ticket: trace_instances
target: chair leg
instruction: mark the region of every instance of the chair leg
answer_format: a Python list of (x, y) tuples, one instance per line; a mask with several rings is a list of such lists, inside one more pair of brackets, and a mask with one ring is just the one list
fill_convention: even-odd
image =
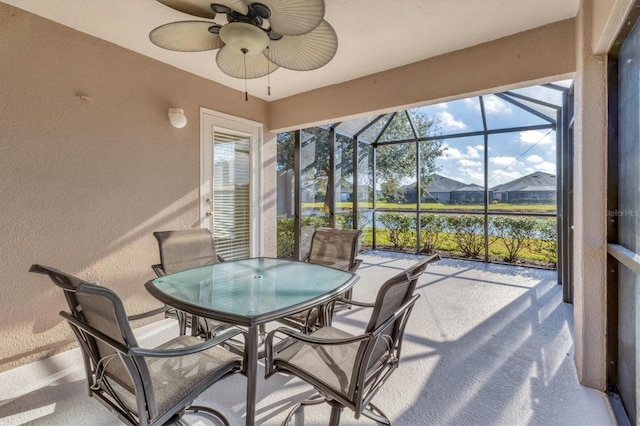
[(187, 325), (187, 316), (184, 312), (177, 310), (176, 311), (176, 316), (178, 321), (179, 327), (179, 331), (180, 335), (186, 335)]
[(390, 426), (391, 422), (387, 416), (376, 406), (370, 403), (369, 403), (366, 408), (362, 411), (362, 415), (371, 419), (381, 425), (385, 425)]
[(212, 408), (203, 406), (191, 406), (186, 409), (186, 411), (192, 411), (196, 413), (200, 411), (205, 412), (215, 417), (221, 421), (224, 426), (229, 426), (229, 423), (222, 413)]
[(290, 411), (286, 418), (282, 423), (282, 426), (286, 426), (290, 421), (296, 413), (301, 413), (302, 416), (304, 416), (304, 407), (308, 405), (315, 405), (320, 404), (325, 402), (325, 398), (319, 393), (317, 393), (295, 405)]
[(329, 422), (329, 426), (339, 426), (341, 414), (344, 408), (344, 406), (338, 404), (332, 401), (328, 401), (328, 402), (331, 406), (331, 410)]

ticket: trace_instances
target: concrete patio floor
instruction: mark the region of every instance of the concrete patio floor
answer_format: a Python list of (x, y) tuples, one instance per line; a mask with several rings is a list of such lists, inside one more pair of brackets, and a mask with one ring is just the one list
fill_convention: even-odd
[[(556, 284), (554, 271), (449, 259), (428, 266), (416, 289), (421, 296), (407, 326), (400, 368), (394, 373), (373, 401), (398, 425), (616, 425), (608, 399), (604, 393), (579, 385), (573, 360), (573, 325), (572, 306), (562, 302), (562, 288)], [(75, 350), (0, 374), (0, 425), (112, 425), (120, 423), (105, 407), (87, 396), (79, 351)], [(281, 375), (258, 382), (257, 424), (280, 424), (293, 404), (312, 394), (312, 388), (297, 379)], [(363, 263), (358, 272), (361, 277), (354, 290), (354, 299), (372, 301), (379, 286), (388, 278), (415, 262), (416, 256), (375, 251), (361, 254)], [(244, 402), (247, 379), (237, 375), (217, 383), (195, 402), (204, 405), (211, 405), (224, 413), (232, 425), (244, 425)], [(142, 345), (155, 345), (170, 334), (178, 332), (173, 320), (164, 320), (137, 330)], [(356, 333), (365, 326), (369, 313), (363, 308), (338, 313), (334, 325)], [(305, 425), (322, 425), (327, 423), (329, 408), (325, 404), (308, 408), (305, 413)], [(341, 424), (374, 424), (366, 418), (356, 420), (350, 411), (344, 410)], [(209, 424), (196, 416), (191, 416), (192, 424)]]

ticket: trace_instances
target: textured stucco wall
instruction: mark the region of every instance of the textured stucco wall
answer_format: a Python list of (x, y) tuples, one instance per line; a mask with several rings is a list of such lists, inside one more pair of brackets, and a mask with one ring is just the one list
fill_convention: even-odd
[(605, 374), (606, 274), (606, 215), (606, 125), (606, 58), (602, 56), (593, 56), (591, 47), (593, 18), (591, 0), (582, 3), (577, 19), (577, 44), (576, 59), (578, 71), (574, 84), (575, 89), (574, 160), (574, 272), (575, 360), (579, 378), (583, 384), (603, 391), (606, 385)]
[(582, 0), (576, 20), (576, 54), (577, 74), (574, 84), (575, 89), (574, 158), (574, 272), (575, 360), (579, 378), (583, 385), (602, 390), (606, 387), (606, 258), (607, 143), (607, 53), (612, 45), (632, 4), (632, 0)]
[(272, 102), (269, 105), (269, 127), (278, 131), (314, 124), (332, 121), (366, 113), (401, 109), (420, 104), (433, 103), (483, 93), (491, 93), (500, 88), (504, 89), (546, 82), (551, 78), (571, 78), (575, 70), (575, 34), (574, 19), (562, 21), (401, 67)]
[[(266, 122), (266, 102), (256, 99), (245, 102), (241, 93), (7, 5), (0, 2), (0, 206), (0, 366), (0, 372), (67, 348), (71, 333), (58, 314), (63, 307), (63, 298), (46, 277), (26, 273), (32, 263), (47, 264), (115, 289), (121, 295), (130, 314), (158, 305), (144, 290), (143, 283), (154, 276), (149, 265), (158, 262), (157, 245), (151, 234), (155, 230), (199, 227), (199, 108), (203, 107), (260, 122)], [(173, 129), (167, 120), (168, 107), (183, 107), (190, 123), (183, 129)], [(263, 203), (275, 206), (275, 172), (265, 173)], [(272, 165), (275, 154), (274, 136), (266, 133), (262, 159)], [(265, 234), (275, 235), (275, 207), (266, 209)], [(267, 254), (275, 255), (274, 243), (265, 243)]]

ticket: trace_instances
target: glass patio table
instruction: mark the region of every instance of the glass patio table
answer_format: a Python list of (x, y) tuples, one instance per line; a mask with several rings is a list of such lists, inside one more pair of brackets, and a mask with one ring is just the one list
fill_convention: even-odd
[(259, 325), (317, 306), (321, 306), (334, 300), (352, 287), (358, 279), (357, 275), (341, 270), (303, 262), (269, 258), (253, 258), (215, 264), (170, 274), (147, 282), (145, 286), (149, 293), (162, 302), (179, 310), (203, 317), (247, 327), (248, 335), (245, 348), (247, 364), (246, 369), (247, 380), (246, 425), (254, 425), (255, 419)]

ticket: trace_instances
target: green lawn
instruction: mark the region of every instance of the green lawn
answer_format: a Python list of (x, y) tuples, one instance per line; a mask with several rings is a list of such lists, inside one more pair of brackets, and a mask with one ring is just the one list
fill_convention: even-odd
[[(543, 204), (537, 205), (533, 204), (525, 205), (498, 203), (489, 205), (490, 212), (497, 212), (501, 211), (508, 212), (523, 212), (552, 213), (556, 212), (556, 204)], [(484, 205), (424, 203), (421, 203), (420, 210), (435, 211), (441, 210), (446, 211), (484, 211)], [(416, 204), (407, 204), (379, 202), (375, 204), (377, 210), (416, 210)], [(302, 209), (316, 209), (321, 210), (326, 208), (325, 204), (320, 201), (315, 203), (302, 203)], [(336, 204), (337, 210), (350, 210), (352, 207), (352, 203), (342, 202)], [(372, 203), (360, 203), (358, 208), (365, 209), (372, 209)]]

